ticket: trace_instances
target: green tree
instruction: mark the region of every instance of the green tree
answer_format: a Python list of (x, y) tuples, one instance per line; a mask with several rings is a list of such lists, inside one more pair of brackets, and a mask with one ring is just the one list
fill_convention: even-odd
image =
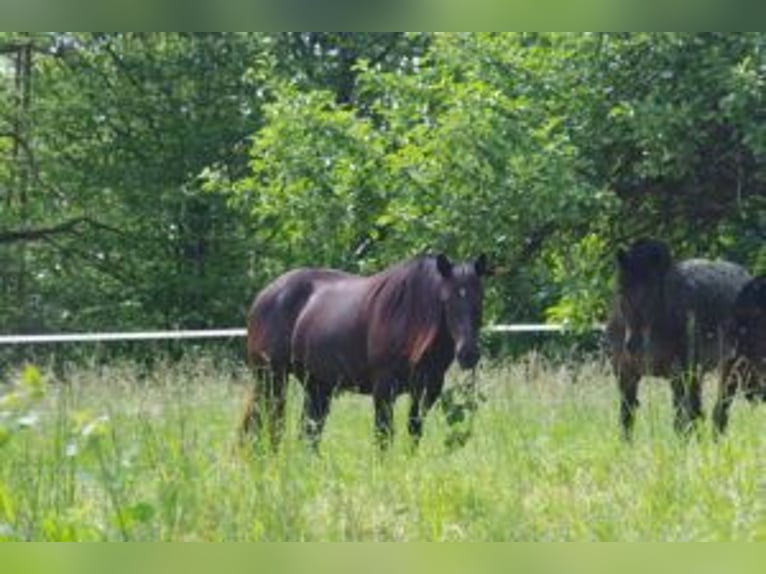
[[(431, 37), (426, 51), (412, 60), (417, 65), (385, 71), (358, 61), (353, 102), (302, 86), (279, 89), (263, 130), (255, 134), (250, 175), (233, 185), (235, 204), (249, 212), (271, 238), (264, 260), (275, 270), (314, 260), (356, 269), (375, 268), (426, 248), (441, 249), (463, 256), (485, 249), (507, 274), (497, 281), (493, 312), (507, 320), (539, 318), (547, 308), (550, 317), (588, 323), (606, 313), (615, 246), (647, 233), (669, 239), (680, 255), (724, 255), (755, 267), (762, 258), (763, 203), (760, 123), (751, 125), (743, 119), (759, 115), (762, 35), (552, 34), (442, 34)], [(579, 265), (566, 264), (575, 256)]]
[(28, 119), (36, 177), (30, 196), (29, 226), (55, 227), (66, 221), (78, 221), (78, 226), (66, 226), (33, 245), (28, 275), (35, 281), (24, 299), (39, 302), (38, 309), (27, 305), (26, 316), (33, 315), (36, 329), (72, 325), (78, 328), (106, 328), (140, 326), (191, 326), (236, 321), (241, 309), (230, 304), (247, 292), (246, 225), (219, 198), (200, 192), (197, 175), (210, 164), (235, 174), (244, 167), (244, 141), (259, 126), (263, 76), (271, 68), (262, 37), (237, 34), (56, 34), (40, 38), (46, 47), (34, 61), (33, 95)]
[(430, 248), (463, 258), (487, 251), (499, 269), (490, 296), (489, 315), (505, 320), (570, 319), (583, 325), (601, 317), (608, 306), (614, 249), (641, 234), (666, 238), (679, 255), (723, 256), (766, 272), (765, 222), (764, 34), (471, 34), (277, 33), (273, 34), (7, 33), (0, 36), (0, 317), (4, 330), (91, 329), (237, 324), (256, 289), (280, 272), (300, 264), (320, 264), (367, 272)]

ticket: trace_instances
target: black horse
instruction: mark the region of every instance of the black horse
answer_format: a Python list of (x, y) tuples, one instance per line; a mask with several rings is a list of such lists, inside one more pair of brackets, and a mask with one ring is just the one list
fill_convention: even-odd
[(720, 433), (724, 432), (728, 424), (729, 410), (738, 388), (741, 388), (747, 400), (753, 403), (766, 400), (766, 274), (750, 280), (742, 289), (735, 300), (731, 326), (732, 338), (735, 342), (733, 356), (726, 361), (723, 368), (718, 400), (713, 412), (713, 418), (716, 430)]
[(644, 239), (635, 242), (627, 251), (620, 249), (617, 253), (617, 291), (612, 314), (607, 324), (606, 334), (620, 393), (620, 419), (624, 438), (630, 439), (638, 400), (638, 385), (643, 374), (669, 378), (673, 396), (675, 431), (686, 434), (702, 416), (701, 379), (706, 371), (719, 365), (733, 350), (729, 324), (735, 299), (750, 276), (742, 267), (729, 262), (694, 259), (678, 262), (674, 261), (667, 246), (658, 240)]
[(297, 318), (292, 334), (292, 356), (296, 371), (305, 388), (304, 434), (314, 445), (318, 443), (334, 392), (343, 389), (373, 395), (376, 435), (381, 446), (386, 447), (392, 439), (392, 412), (395, 399), (399, 394), (409, 393), (412, 400), (409, 414), (408, 429), (416, 444), (422, 434), (422, 418), (441, 393), (447, 369), (455, 357), (461, 368), (472, 369), (480, 358), (478, 339), (482, 316), (482, 277), (488, 274), (486, 259), (483, 255), (473, 262), (453, 265), (445, 255), (417, 257), (369, 277), (345, 277), (324, 283), (315, 290)]

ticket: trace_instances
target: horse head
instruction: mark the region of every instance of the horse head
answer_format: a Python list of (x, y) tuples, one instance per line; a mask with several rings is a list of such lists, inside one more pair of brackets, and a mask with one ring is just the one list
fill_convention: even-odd
[(617, 253), (618, 283), (618, 301), (625, 324), (624, 341), (625, 349), (630, 353), (636, 353), (647, 350), (656, 336), (655, 331), (663, 315), (664, 294), (663, 290), (666, 273), (672, 267), (672, 259), (668, 247), (662, 242), (651, 239), (639, 239), (627, 250), (619, 249)]
[(482, 320), (483, 294), (481, 278), (491, 274), (486, 257), (483, 253), (473, 262), (453, 264), (445, 255), (441, 254), (436, 257), (436, 265), (442, 280), (440, 296), (443, 305), (447, 328), (455, 344), (455, 353), (459, 366), (464, 369), (471, 369), (476, 365), (480, 357), (479, 344), (479, 334)]

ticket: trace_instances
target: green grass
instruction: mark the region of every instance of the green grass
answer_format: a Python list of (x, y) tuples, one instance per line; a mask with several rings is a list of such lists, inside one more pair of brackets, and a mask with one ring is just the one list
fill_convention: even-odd
[[(204, 360), (159, 368), (146, 378), (130, 365), (78, 370), (64, 384), (27, 372), (0, 402), (0, 538), (8, 540), (737, 540), (766, 540), (765, 501), (766, 408), (751, 408), (740, 398), (734, 405), (729, 436), (717, 445), (710, 437), (709, 421), (698, 439), (686, 443), (673, 436), (667, 382), (651, 379), (644, 381), (634, 443), (626, 446), (618, 439), (616, 385), (602, 364), (553, 366), (532, 356), (515, 364), (484, 366), (479, 381), (488, 398), (475, 417), (473, 435), (463, 448), (448, 449), (444, 442), (450, 431), (438, 407), (429, 415), (421, 447), (414, 453), (409, 449), (405, 430), (406, 398), (397, 402), (395, 447), (384, 456), (373, 449), (371, 400), (346, 394), (335, 400), (318, 457), (308, 451), (297, 438), (300, 390), (292, 386), (288, 421), (289, 433), (279, 454), (257, 455), (237, 447), (236, 428), (250, 376), (242, 368), (220, 370)], [(708, 410), (716, 391), (711, 379), (705, 392)], [(461, 375), (451, 372), (454, 385)]]

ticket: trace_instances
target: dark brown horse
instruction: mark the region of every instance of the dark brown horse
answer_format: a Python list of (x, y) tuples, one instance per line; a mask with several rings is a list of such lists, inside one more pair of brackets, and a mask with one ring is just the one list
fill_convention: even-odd
[(635, 242), (627, 251), (619, 250), (617, 254), (617, 296), (606, 334), (620, 393), (620, 419), (624, 438), (631, 439), (635, 410), (638, 406), (638, 384), (644, 374), (670, 378), (675, 416), (674, 427), (678, 433), (687, 433), (702, 415), (701, 392), (701, 379), (705, 371), (718, 366), (733, 348), (729, 326), (734, 301), (741, 288), (751, 278), (744, 269), (732, 263), (697, 259), (675, 262), (665, 244), (656, 240), (645, 239)]
[(255, 386), (248, 400), (241, 427), (243, 437), (252, 433), (260, 435), (267, 427), (272, 434), (271, 438), (274, 446), (278, 444), (282, 433), (288, 376), (292, 370), (291, 351), (290, 346), (295, 321), (318, 285), (348, 277), (347, 273), (330, 269), (301, 268), (285, 273), (259, 292), (250, 308), (247, 318), (247, 351), (248, 361), (256, 376)]
[(314, 445), (318, 444), (333, 394), (339, 390), (352, 390), (373, 396), (376, 434), (382, 447), (388, 446), (392, 437), (392, 411), (396, 396), (408, 392), (412, 398), (407, 429), (416, 443), (422, 434), (423, 417), (442, 392), (445, 372), (455, 357), (462, 368), (472, 369), (480, 357), (478, 339), (482, 316), (482, 277), (488, 273), (486, 258), (482, 255), (474, 262), (453, 265), (444, 255), (419, 257), (397, 265), (370, 277), (347, 277), (324, 283), (316, 288), (297, 319), (292, 336), (293, 363), (305, 389), (303, 433)]
[(733, 356), (726, 361), (723, 368), (718, 400), (713, 412), (713, 418), (716, 430), (720, 433), (724, 432), (728, 423), (729, 410), (739, 386), (749, 402), (766, 401), (766, 274), (750, 280), (742, 289), (735, 300), (731, 328), (735, 346)]

